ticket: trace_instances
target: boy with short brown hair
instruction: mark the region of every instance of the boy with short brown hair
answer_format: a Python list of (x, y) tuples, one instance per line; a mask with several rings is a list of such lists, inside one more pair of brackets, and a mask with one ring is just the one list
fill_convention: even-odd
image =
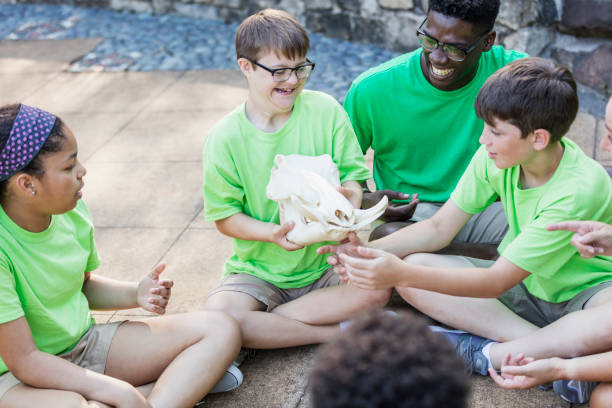
[[(612, 184), (604, 168), (585, 155), (575, 143), (563, 137), (576, 115), (578, 108), (576, 85), (569, 71), (541, 58), (529, 58), (512, 62), (492, 75), (485, 83), (476, 100), (476, 110), (486, 123), (480, 141), (481, 145), (449, 200), (436, 215), (369, 244), (370, 248), (351, 245), (321, 248), (320, 252), (340, 252), (339, 258), (332, 257), (331, 263), (343, 263), (336, 269), (360, 288), (381, 289), (395, 286), (400, 295), (413, 306), (441, 322), (476, 334), (444, 330), (473, 371), (485, 375), (490, 367), (499, 368), (505, 355), (522, 352), (535, 358), (578, 356), (612, 348), (612, 338), (595, 323), (610, 316), (606, 307), (612, 306), (612, 257), (601, 254), (586, 260), (570, 245), (571, 233), (566, 231), (549, 232), (546, 228), (549, 224), (577, 219), (612, 223)], [(498, 197), (503, 205), (510, 228), (499, 248), (500, 258), (494, 262), (465, 257), (428, 254), (445, 246), (472, 216), (494, 202)], [(561, 384), (555, 390), (561, 395), (569, 395)]]
[(316, 91), (303, 91), (304, 84), (315, 66), (306, 56), (309, 40), (304, 28), (285, 11), (266, 9), (248, 18), (238, 28), (236, 39), (238, 64), (248, 83), (248, 99), (218, 123), (208, 135), (204, 152), (204, 194), (206, 219), (214, 222), (220, 232), (234, 238), (234, 254), (225, 263), (225, 276), (219, 286), (210, 293), (205, 308), (224, 310), (241, 322), (244, 346), (254, 348), (275, 348), (327, 341), (337, 334), (339, 322), (363, 310), (383, 306), (390, 296), (390, 290), (374, 291), (360, 289), (352, 285), (339, 285), (340, 280), (326, 262), (316, 251), (320, 244), (302, 247), (288, 240), (286, 234), (295, 226), (291, 222), (280, 225), (278, 203), (267, 199), (265, 190), (276, 154), (298, 154), (310, 156), (329, 154), (338, 168), (344, 194), (355, 208), (359, 208), (361, 201), (361, 189), (358, 183), (370, 177), (346, 113), (332, 97)]

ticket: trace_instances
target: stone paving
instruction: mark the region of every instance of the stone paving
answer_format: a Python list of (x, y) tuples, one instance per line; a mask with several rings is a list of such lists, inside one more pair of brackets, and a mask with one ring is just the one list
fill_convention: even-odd
[[(162, 70), (135, 68), (148, 63), (148, 54), (144, 52), (127, 66), (115, 69), (117, 60), (105, 59), (105, 45), (116, 40), (111, 31), (120, 30), (118, 21), (104, 22), (107, 11), (51, 6), (0, 6), (0, 38), (31, 38), (27, 41), (0, 40), (0, 104), (19, 101), (41, 107), (60, 115), (75, 133), (79, 142), (80, 157), (88, 171), (85, 181), (84, 198), (91, 210), (96, 228), (96, 240), (103, 260), (100, 273), (116, 278), (136, 280), (162, 259), (168, 263), (167, 276), (176, 282), (168, 312), (175, 313), (201, 309), (206, 293), (217, 283), (224, 261), (231, 253), (231, 241), (203, 219), (201, 189), (201, 149), (206, 135), (212, 125), (246, 97), (245, 81), (232, 65), (198, 71), (190, 67)], [(309, 407), (306, 375), (317, 346), (259, 352), (240, 367), (246, 376), (243, 385), (235, 392), (207, 396), (205, 407)], [(536, 389), (525, 391), (507, 391), (499, 389), (488, 378), (474, 376), (470, 407), (570, 407), (552, 393)], [(596, 140), (603, 134), (603, 122), (596, 117), (581, 113), (570, 134), (587, 150), (594, 153)], [(99, 322), (149, 316), (140, 310), (95, 313)], [(125, 30), (138, 19), (149, 21), (152, 16), (111, 12), (127, 20)], [(81, 26), (87, 17), (101, 26), (96, 35)], [(49, 9), (64, 16), (57, 21), (45, 14)], [(89, 55), (99, 61), (86, 68), (84, 62)], [(392, 53), (382, 50), (377, 58), (387, 59)], [(393, 308), (406, 308), (401, 302), (394, 302)], [(176, 17), (156, 17), (166, 22)], [(322, 38), (332, 44), (338, 41)]]
[[(41, 107), (61, 116), (74, 132), (79, 142), (79, 155), (88, 172), (85, 179), (84, 198), (91, 210), (96, 229), (96, 241), (102, 258), (101, 275), (135, 281), (162, 259), (169, 265), (164, 275), (176, 281), (168, 313), (185, 312), (202, 308), (206, 293), (218, 282), (224, 260), (231, 254), (231, 240), (216, 231), (214, 224), (203, 221), (201, 189), (201, 150), (206, 134), (213, 124), (245, 98), (246, 90), (239, 72), (231, 70), (215, 70), (179, 72), (65, 72), (70, 62), (94, 48), (100, 40), (0, 41), (0, 104), (19, 101)], [(282, 350), (260, 351), (241, 366), (245, 377), (243, 385), (234, 392), (207, 396), (205, 407), (269, 407), (308, 408), (307, 373), (318, 346), (307, 346)], [(502, 407), (570, 407), (552, 393), (536, 389), (525, 391), (507, 391), (499, 389), (486, 377), (474, 376), (470, 408)], [(150, 315), (138, 309), (115, 312), (99, 312), (94, 315), (99, 322), (145, 318)], [(397, 300), (391, 307), (402, 310), (406, 306)]]

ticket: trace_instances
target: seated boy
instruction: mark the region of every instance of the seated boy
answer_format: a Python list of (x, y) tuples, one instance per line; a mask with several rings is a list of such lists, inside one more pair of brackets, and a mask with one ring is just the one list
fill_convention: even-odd
[(218, 287), (211, 291), (205, 308), (223, 310), (234, 316), (241, 324), (244, 346), (252, 348), (273, 348), (325, 342), (338, 333), (338, 323), (365, 309), (384, 306), (390, 295), (390, 290), (372, 291), (360, 289), (352, 285), (338, 285), (341, 281), (326, 262), (325, 256), (317, 255), (318, 244), (303, 248), (287, 240), (286, 235), (294, 226), (290, 223), (279, 225), (279, 211), (277, 203), (267, 198), (265, 191), (276, 154), (299, 154), (313, 156), (329, 154), (338, 167), (343, 192), (357, 209), (361, 204), (361, 189), (359, 183), (370, 176), (346, 113), (332, 97), (322, 93), (302, 90), (315, 65), (306, 58), (309, 42), (306, 31), (293, 17), (283, 11), (268, 9), (246, 18), (237, 29), (236, 48), (238, 64), (248, 83), (248, 99), (214, 126), (207, 138), (204, 153), (204, 195), (206, 220), (214, 221), (220, 232), (234, 238), (234, 255), (225, 262), (225, 276)]
[[(576, 115), (578, 107), (576, 85), (569, 71), (541, 58), (529, 58), (512, 62), (492, 75), (485, 83), (475, 102), (476, 111), (485, 123), (478, 150), (448, 202), (431, 218), (359, 248), (353, 235), (350, 244), (320, 248), (320, 252), (338, 252), (340, 257), (330, 257), (331, 264), (340, 263), (336, 269), (359, 287), (373, 289), (396, 287), (401, 296), (412, 305), (438, 321), (503, 343), (498, 343), (465, 333), (448, 334), (473, 371), (486, 375), (488, 367), (499, 369), (502, 359), (509, 353), (515, 355), (521, 352), (534, 358), (579, 356), (612, 348), (612, 337), (602, 335), (598, 321), (610, 318), (604, 305), (612, 306), (612, 258), (601, 254), (589, 259), (583, 259), (570, 243), (572, 233), (565, 231), (547, 232), (546, 225), (576, 219), (612, 223), (612, 183), (602, 166), (586, 156), (574, 142), (563, 137)], [(471, 217), (500, 197), (509, 223), (509, 230), (499, 248), (500, 258), (496, 261), (483, 261), (465, 257), (421, 254), (437, 250), (447, 244)]]
[(378, 310), (354, 321), (341, 336), (322, 347), (315, 360), (309, 380), (313, 408), (381, 408), (385, 407), (408, 408), (466, 408), (470, 386), (469, 379), (462, 373), (462, 363), (444, 337), (428, 329), (425, 319), (414, 314), (393, 316)]

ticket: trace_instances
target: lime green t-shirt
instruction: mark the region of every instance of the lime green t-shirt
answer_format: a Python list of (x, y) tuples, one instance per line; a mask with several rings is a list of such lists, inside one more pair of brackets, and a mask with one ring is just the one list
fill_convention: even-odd
[[(9, 322), (25, 316), (38, 350), (52, 354), (58, 354), (72, 348), (85, 333), (93, 323), (89, 310), (88, 302), (82, 291), (85, 273), (96, 269), (100, 262), (93, 239), (93, 227), (88, 210), (83, 202), (79, 201), (74, 209), (64, 214), (53, 216), (50, 226), (41, 233), (33, 233), (23, 229), (13, 222), (0, 206), (0, 324)], [(0, 360), (0, 374), (7, 371), (6, 365)]]
[[(205, 205), (204, 212), (207, 221), (217, 221), (241, 212), (260, 221), (279, 223), (279, 208), (276, 202), (267, 198), (266, 191), (274, 158), (278, 154), (297, 154), (313, 156), (329, 154), (338, 168), (341, 182), (367, 180), (370, 175), (347, 116), (341, 106), (329, 95), (313, 91), (303, 91), (296, 99), (291, 116), (281, 129), (273, 133), (266, 133), (256, 128), (246, 117), (244, 103), (216, 124), (207, 137), (203, 153), (204, 181), (203, 189)], [(287, 251), (274, 243), (234, 239), (233, 245), (234, 253), (225, 263), (225, 273), (246, 273), (256, 276), (281, 288), (294, 288), (306, 286), (318, 279), (329, 266), (326, 261), (326, 256), (316, 254), (316, 249), (323, 244), (312, 245), (296, 251)]]
[(582, 258), (574, 247), (570, 245), (571, 231), (547, 231), (545, 226), (558, 222), (573, 220), (590, 220), (612, 224), (612, 181), (603, 167), (585, 155), (576, 144), (565, 137), (561, 142), (565, 149), (560, 164), (549, 181), (537, 188), (525, 189), (520, 188), (520, 166), (504, 169), (497, 168), (483, 146), (478, 150), (451, 196), (452, 201), (465, 212), (472, 214), (480, 212), (499, 196), (504, 208), (509, 227), (508, 231), (498, 249), (499, 253), (514, 264), (531, 273), (523, 282), (532, 295), (549, 302), (562, 302), (570, 299), (583, 290), (603, 282), (612, 281), (612, 256), (597, 256), (588, 259)]
[(476, 116), (474, 109), (475, 99), (484, 81), (497, 70), (512, 61), (527, 56), (520, 52), (504, 50), (501, 46), (496, 46), (481, 55), (476, 75), (467, 85), (455, 91), (443, 91), (436, 88), (427, 81), (420, 66), (421, 48), (395, 58), (365, 72), (355, 79), (345, 99), (344, 106), (351, 120), (363, 153), (371, 146), (374, 151), (374, 179), (377, 189), (390, 189), (411, 194), (418, 193), (421, 201), (432, 202), (446, 202), (479, 145), (478, 140), (484, 126), (483, 121)]

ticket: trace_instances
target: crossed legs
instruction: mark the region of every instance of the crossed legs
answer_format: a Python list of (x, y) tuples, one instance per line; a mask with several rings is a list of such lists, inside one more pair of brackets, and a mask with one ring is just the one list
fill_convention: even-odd
[(241, 327), (244, 347), (267, 349), (289, 347), (327, 342), (339, 333), (338, 323), (366, 310), (383, 307), (389, 300), (390, 290), (371, 291), (360, 289), (352, 285), (341, 285), (314, 290), (294, 300), (276, 307), (270, 312), (264, 312), (266, 305), (248, 294), (232, 291), (223, 291), (215, 293), (208, 298), (205, 308), (211, 310), (223, 310), (236, 319)]
[[(121, 325), (113, 338), (108, 354), (105, 374), (125, 381), (137, 387), (147, 398), (152, 407), (191, 407), (205, 395), (222, 376), (237, 354), (240, 347), (240, 332), (236, 323), (225, 314), (210, 311), (158, 317), (139, 322), (128, 321)], [(0, 401), (0, 407), (40, 406), (69, 408), (74, 407), (107, 407), (107, 405), (93, 401), (86, 401), (80, 394), (68, 391), (33, 388), (23, 384), (19, 384), (8, 391)]]

